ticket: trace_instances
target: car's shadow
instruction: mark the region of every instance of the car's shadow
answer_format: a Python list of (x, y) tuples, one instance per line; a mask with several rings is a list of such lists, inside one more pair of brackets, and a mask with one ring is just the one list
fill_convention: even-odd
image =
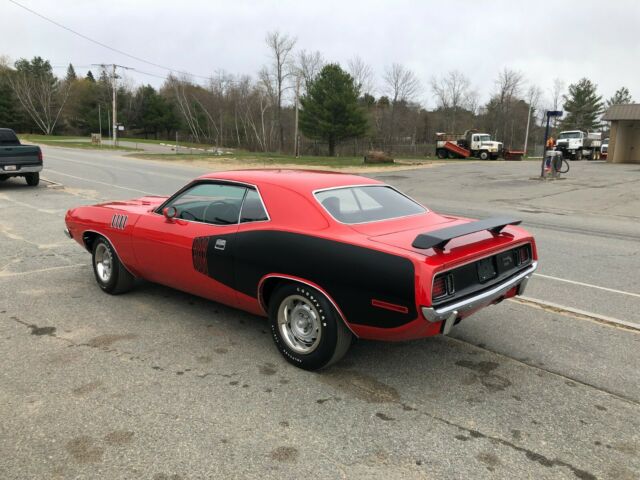
[[(423, 388), (430, 390), (442, 388), (448, 389), (461, 381), (466, 382), (476, 381), (480, 384), (487, 383), (489, 390), (498, 391), (511, 385), (511, 381), (498, 376), (493, 370), (507, 361), (471, 344), (443, 336), (438, 336), (409, 341), (395, 342), (356, 340), (344, 358), (333, 366), (318, 372), (325, 380), (338, 384), (369, 384), (375, 391), (386, 377), (409, 383), (419, 380)], [(153, 283), (140, 281), (130, 295), (140, 301), (171, 305), (181, 312), (179, 317), (174, 316), (167, 310), (167, 315), (180, 323), (182, 328), (196, 332), (212, 327), (223, 333), (232, 343), (251, 350), (243, 353), (260, 364), (266, 362), (279, 362), (279, 368), (285, 369), (292, 376), (302, 375), (301, 380), (307, 373), (290, 365), (277, 353), (272, 340), (267, 319), (208, 300)], [(155, 321), (166, 322), (166, 318), (158, 317)], [(491, 356), (491, 362), (486, 361)]]

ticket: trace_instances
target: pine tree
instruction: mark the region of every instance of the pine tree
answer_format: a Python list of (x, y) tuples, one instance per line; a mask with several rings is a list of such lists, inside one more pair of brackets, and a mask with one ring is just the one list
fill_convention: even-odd
[(77, 80), (77, 76), (74, 68), (72, 64), (70, 63), (68, 67), (65, 79), (67, 82), (71, 82)]
[(563, 95), (564, 101), (564, 109), (566, 114), (561, 123), (561, 128), (567, 130), (576, 129), (586, 131), (592, 131), (597, 129), (600, 125), (599, 118), (603, 111), (603, 107), (602, 96), (597, 95), (597, 86), (588, 79), (584, 78), (568, 87), (568, 94)]
[(87, 71), (86, 80), (90, 81), (94, 83), (95, 83), (95, 79), (91, 71), (89, 69), (88, 73)]
[(327, 64), (310, 84), (306, 95), (301, 98), (300, 127), (302, 132), (309, 138), (322, 140), (329, 143), (329, 155), (334, 157), (336, 144), (341, 140), (363, 136), (367, 129), (367, 121), (364, 113), (358, 102), (360, 92), (352, 77), (337, 64)]
[(607, 107), (610, 107), (614, 105), (623, 104), (628, 104), (633, 103), (631, 95), (627, 87), (622, 87), (615, 92), (615, 93), (611, 98), (607, 100)]

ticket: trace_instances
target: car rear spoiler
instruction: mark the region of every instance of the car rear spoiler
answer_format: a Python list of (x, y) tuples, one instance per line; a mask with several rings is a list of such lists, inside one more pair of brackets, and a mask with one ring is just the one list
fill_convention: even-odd
[(470, 234), (486, 230), (495, 235), (499, 234), (507, 225), (519, 225), (522, 221), (517, 219), (506, 217), (495, 217), (483, 220), (475, 221), (418, 235), (413, 241), (412, 246), (419, 249), (427, 249), (432, 248), (440, 250), (444, 250), (445, 246), (450, 240)]

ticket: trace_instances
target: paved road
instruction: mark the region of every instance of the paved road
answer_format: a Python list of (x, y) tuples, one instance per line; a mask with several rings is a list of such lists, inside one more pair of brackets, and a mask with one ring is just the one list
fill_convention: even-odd
[(639, 478), (640, 469), (640, 337), (637, 331), (615, 327), (589, 318), (603, 316), (640, 324), (638, 166), (611, 166), (592, 162), (572, 163), (572, 178), (546, 185), (532, 180), (536, 166), (524, 163), (470, 163), (377, 175), (439, 211), (480, 217), (497, 213), (518, 214), (537, 236), (542, 263), (527, 293), (531, 298), (586, 311), (586, 316), (574, 315), (564, 308), (509, 302), (487, 309), (457, 327), (452, 336), (394, 344), (358, 342), (339, 366), (314, 375), (284, 364), (270, 339), (262, 319), (156, 285), (142, 283), (133, 293), (118, 297), (105, 296), (93, 283), (88, 254), (61, 235), (63, 212), (71, 206), (114, 198), (170, 193), (203, 171), (186, 165), (128, 159), (117, 153), (45, 148), (47, 178), (65, 187), (28, 189), (17, 179), (0, 184), (0, 288), (0, 356), (4, 359), (0, 377), (0, 478), (445, 478)]

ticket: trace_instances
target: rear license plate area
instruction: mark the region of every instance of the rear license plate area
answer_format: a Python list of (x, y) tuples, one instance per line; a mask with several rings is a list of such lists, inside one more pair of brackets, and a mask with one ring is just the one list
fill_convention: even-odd
[(507, 251), (509, 252), (504, 252), (500, 254), (496, 255), (497, 271), (501, 274), (508, 271), (512, 270), (515, 266), (515, 256), (513, 251)]
[(4, 171), (16, 171), (17, 169), (16, 165), (6, 165), (3, 167)]
[(481, 259), (477, 264), (477, 268), (478, 278), (481, 284), (495, 277), (497, 273), (494, 260), (492, 256), (491, 258)]

